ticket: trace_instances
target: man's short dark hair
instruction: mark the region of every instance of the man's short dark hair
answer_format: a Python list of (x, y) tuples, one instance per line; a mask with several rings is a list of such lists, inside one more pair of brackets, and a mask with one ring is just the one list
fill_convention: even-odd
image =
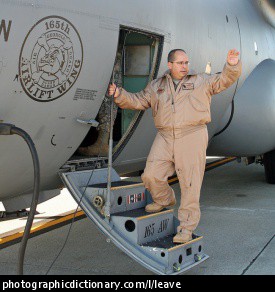
[(171, 51), (170, 51), (168, 55), (168, 62), (173, 62), (175, 59), (175, 53), (178, 51), (184, 52), (186, 55), (186, 51), (182, 49), (175, 49)]

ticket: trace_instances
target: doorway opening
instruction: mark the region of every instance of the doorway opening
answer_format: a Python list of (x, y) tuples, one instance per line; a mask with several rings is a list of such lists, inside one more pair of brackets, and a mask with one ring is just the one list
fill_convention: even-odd
[[(131, 28), (121, 27), (120, 31), (115, 64), (113, 70), (113, 80), (119, 85), (129, 92), (135, 93), (144, 89), (150, 81), (157, 77), (162, 52), (163, 40), (162, 36)], [(115, 108), (115, 119), (113, 133), (113, 160), (119, 155), (137, 127), (144, 111), (127, 110), (123, 110), (119, 108)], [(91, 128), (91, 129), (82, 143), (80, 147), (85, 147), (89, 146), (91, 148), (95, 145), (99, 144), (99, 140), (103, 141), (102, 148), (105, 155), (108, 147), (109, 137), (109, 131), (105, 129), (110, 127), (110, 107), (109, 98), (105, 98), (102, 104), (96, 119), (100, 124), (104, 122), (105, 127)], [(100, 131), (104, 132), (104, 137)]]

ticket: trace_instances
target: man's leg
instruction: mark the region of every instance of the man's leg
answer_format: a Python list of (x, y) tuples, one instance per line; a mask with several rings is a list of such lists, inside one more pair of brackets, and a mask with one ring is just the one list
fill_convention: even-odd
[(164, 208), (168, 206), (172, 206), (176, 203), (175, 199), (175, 195), (173, 189), (169, 186), (168, 181), (168, 177), (173, 175), (175, 170), (173, 160), (173, 143), (166, 139), (165, 139), (158, 133), (156, 137), (147, 160), (146, 167), (142, 176), (142, 179), (146, 187), (150, 192), (152, 196), (154, 203), (146, 206), (146, 212), (158, 212)]
[(200, 206), (199, 204), (201, 187), (203, 180), (205, 170), (206, 156), (206, 151), (208, 143), (208, 134), (207, 128), (195, 132), (175, 141), (175, 165), (178, 176), (181, 189), (181, 202), (178, 213), (178, 218), (180, 222), (180, 226), (178, 228), (178, 233), (173, 242), (186, 242), (192, 239), (192, 233), (196, 228), (200, 219)]

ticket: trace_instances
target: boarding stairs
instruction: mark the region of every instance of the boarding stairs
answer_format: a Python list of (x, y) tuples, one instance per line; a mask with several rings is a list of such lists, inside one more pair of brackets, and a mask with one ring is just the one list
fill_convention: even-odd
[(203, 238), (194, 234), (192, 240), (185, 244), (174, 244), (172, 240), (176, 233), (179, 222), (171, 209), (165, 209), (158, 213), (150, 214), (145, 212), (145, 206), (152, 201), (151, 194), (145, 189), (144, 184), (122, 180), (115, 170), (111, 168), (111, 176), (110, 203), (106, 214), (108, 168), (89, 170), (80, 170), (73, 168), (60, 171), (60, 176), (68, 189), (76, 201), (85, 213), (107, 237), (111, 241), (119, 248), (132, 258), (145, 267), (157, 274), (166, 275), (174, 275), (182, 273), (199, 264), (206, 260), (208, 257), (203, 250)]

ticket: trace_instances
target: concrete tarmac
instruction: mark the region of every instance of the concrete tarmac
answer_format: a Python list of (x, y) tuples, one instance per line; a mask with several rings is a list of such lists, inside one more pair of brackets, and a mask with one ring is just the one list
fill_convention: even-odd
[[(275, 275), (275, 185), (268, 185), (265, 181), (263, 166), (257, 165), (246, 166), (235, 161), (212, 170), (206, 172), (201, 194), (201, 209), (202, 213), (201, 220), (196, 233), (204, 236), (204, 250), (211, 258), (186, 273), (190, 275)], [(89, 219), (85, 218), (73, 223), (67, 243), (61, 254), (48, 273), (56, 275), (152, 275), (152, 273), (127, 256), (112, 244), (106, 241), (106, 237), (100, 233)], [(45, 275), (65, 242), (70, 226), (70, 224), (29, 239), (25, 259), (24, 274)], [(18, 260), (19, 243), (0, 250), (0, 275), (9, 275), (16, 274)], [(175, 209), (176, 215), (180, 196), (179, 185), (175, 183), (173, 187), (177, 195), (178, 203)]]

